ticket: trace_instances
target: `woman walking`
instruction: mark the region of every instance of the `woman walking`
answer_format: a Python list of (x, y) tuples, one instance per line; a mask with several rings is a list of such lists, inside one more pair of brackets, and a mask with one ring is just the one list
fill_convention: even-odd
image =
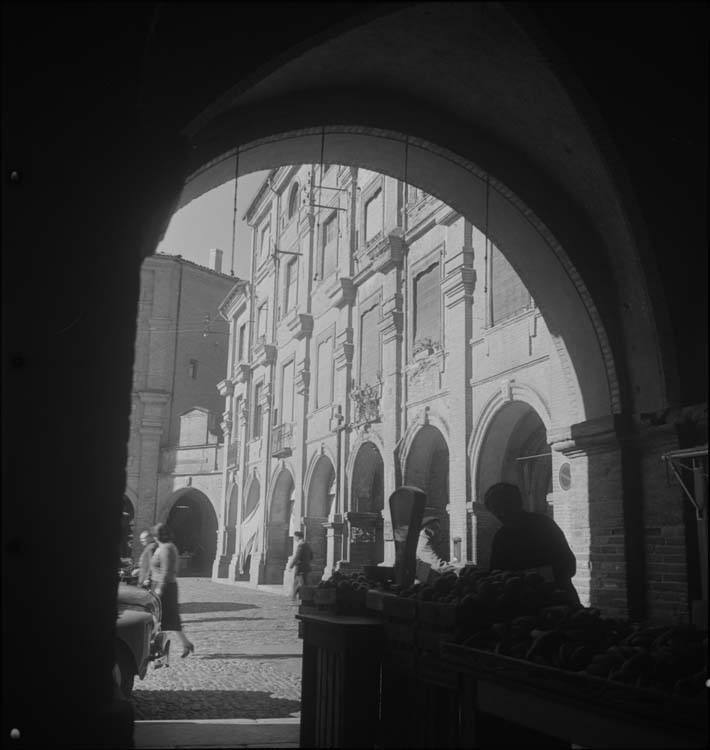
[(172, 542), (172, 535), (166, 524), (160, 523), (153, 528), (153, 535), (158, 545), (151, 559), (151, 577), (153, 590), (160, 599), (162, 612), (161, 623), (161, 630), (175, 632), (183, 647), (182, 658), (186, 657), (194, 651), (194, 646), (187, 638), (183, 632), (178, 606), (177, 573), (179, 555), (177, 548)]

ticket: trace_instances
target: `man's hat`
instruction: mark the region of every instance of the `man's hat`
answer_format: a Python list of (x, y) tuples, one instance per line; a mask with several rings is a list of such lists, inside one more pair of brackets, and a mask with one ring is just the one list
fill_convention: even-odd
[(428, 515), (430, 516), (426, 516), (422, 519), (421, 526), (423, 528), (428, 525), (434, 522), (440, 522), (440, 520), (438, 516)]

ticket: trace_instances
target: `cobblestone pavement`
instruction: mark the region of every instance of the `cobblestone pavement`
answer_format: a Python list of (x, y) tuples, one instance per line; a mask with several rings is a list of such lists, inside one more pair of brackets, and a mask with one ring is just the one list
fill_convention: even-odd
[(137, 720), (196, 719), (256, 719), (298, 717), (300, 710), (300, 684), (302, 643), (297, 636), (296, 606), (285, 596), (233, 585), (214, 582), (206, 578), (179, 578), (178, 587), (183, 630), (195, 646), (195, 652), (182, 660), (180, 642), (173, 638), (169, 668), (155, 669), (150, 665), (144, 681), (136, 679), (133, 699)]

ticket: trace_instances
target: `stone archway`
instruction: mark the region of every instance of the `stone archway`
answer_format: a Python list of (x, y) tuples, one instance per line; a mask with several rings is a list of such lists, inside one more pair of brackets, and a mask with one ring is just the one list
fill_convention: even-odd
[[(241, 527), (237, 530), (240, 536), (239, 551), (239, 556), (236, 575), (237, 579), (251, 579), (251, 559), (256, 556), (259, 546), (259, 508), (261, 500), (261, 487), (259, 479), (255, 476), (248, 485), (246, 492)], [(255, 569), (255, 574), (258, 578), (258, 570)]]
[(353, 565), (374, 564), (382, 562), (384, 558), (383, 512), (384, 508), (384, 461), (379, 449), (373, 442), (365, 441), (358, 448), (351, 470), (351, 492), (350, 496), (351, 510), (347, 515), (350, 526), (349, 551), (349, 560)]
[(266, 545), (264, 581), (267, 584), (284, 584), (284, 570), (293, 546), (289, 531), (291, 508), (291, 500), (294, 489), (294, 482), (291, 473), (286, 469), (281, 469), (273, 488), (266, 529)]
[[(547, 431), (542, 418), (532, 406), (524, 401), (517, 400), (505, 403), (498, 409), (489, 421), (474, 457), (476, 497), (482, 500), (488, 487), (498, 482), (508, 482), (520, 488), (525, 510), (544, 513), (550, 511), (547, 499), (552, 490), (552, 454), (547, 439)], [(500, 526), (499, 522), (483, 508), (478, 508), (475, 526), (475, 562), (485, 567), (488, 563), (493, 535)]]
[(176, 546), (181, 555), (181, 564), (180, 575), (210, 576), (216, 553), (218, 521), (211, 502), (201, 491), (191, 488), (178, 491), (168, 502), (169, 511), (167, 515), (166, 522), (172, 532)]
[(430, 424), (425, 424), (416, 432), (404, 460), (404, 484), (418, 487), (424, 491), (427, 496), (427, 506), (424, 514), (437, 516), (441, 522), (441, 535), (436, 546), (441, 557), (448, 560), (450, 556), (450, 524), (447, 506), (449, 501), (449, 449), (443, 434), (438, 428)]
[(326, 530), (323, 525), (328, 521), (335, 493), (335, 470), (331, 460), (326, 454), (321, 454), (313, 462), (308, 481), (306, 513), (305, 522), (305, 536), (313, 551), (312, 574), (314, 581), (322, 574), (327, 562), (327, 539)]

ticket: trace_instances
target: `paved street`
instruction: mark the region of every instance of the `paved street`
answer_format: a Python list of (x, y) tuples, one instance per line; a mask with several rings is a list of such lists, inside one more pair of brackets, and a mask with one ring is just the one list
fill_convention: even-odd
[(134, 701), (137, 720), (258, 719), (282, 719), (299, 716), (300, 706), (301, 643), (297, 635), (296, 607), (285, 596), (244, 587), (213, 582), (205, 578), (180, 578), (178, 582), (180, 605), (184, 631), (195, 646), (195, 652), (186, 659), (180, 658), (180, 643), (173, 639), (169, 668), (155, 669), (150, 666), (144, 681), (135, 680)]

